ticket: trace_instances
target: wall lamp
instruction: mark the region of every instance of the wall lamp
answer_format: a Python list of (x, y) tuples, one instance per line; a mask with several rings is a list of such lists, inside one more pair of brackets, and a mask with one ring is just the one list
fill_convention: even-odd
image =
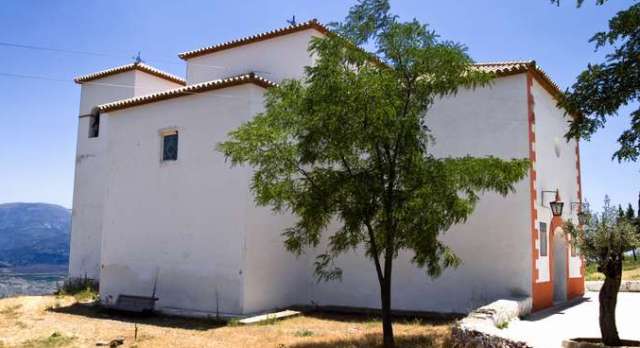
[(575, 206), (578, 212), (577, 214), (579, 225), (588, 225), (591, 219), (591, 215), (588, 208), (588, 203), (584, 202), (570, 202), (571, 206), (572, 212)]
[(543, 190), (542, 193), (542, 202), (544, 202), (544, 197), (545, 193), (555, 193), (555, 200), (548, 203), (551, 210), (554, 217), (561, 216), (563, 211), (564, 201), (563, 203), (560, 199), (559, 190), (551, 191), (547, 191)]

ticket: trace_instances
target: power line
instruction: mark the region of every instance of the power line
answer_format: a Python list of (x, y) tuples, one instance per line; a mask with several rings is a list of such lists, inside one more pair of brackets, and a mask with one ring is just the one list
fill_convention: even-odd
[[(73, 54), (106, 57), (131, 59), (131, 56), (101, 52), (90, 51), (58, 48), (39, 46), (6, 42), (0, 42), (0, 46), (15, 48), (52, 52)], [(147, 61), (152, 61), (171, 64), (182, 65), (184, 64), (167, 59), (153, 58), (151, 59), (147, 59)], [(228, 67), (213, 65), (194, 63), (189, 63), (190, 65), (216, 69), (226, 69)]]
[[(57, 82), (70, 83), (74, 82), (70, 79), (65, 79), (34, 75), (19, 74), (0, 72), (0, 76), (12, 77), (17, 78), (34, 79), (50, 81)], [(115, 84), (99, 82), (91, 81), (82, 83), (88, 85), (93, 85), (110, 87), (127, 88), (133, 89), (134, 88), (140, 89), (153, 90), (159, 93), (167, 91), (165, 90), (158, 90), (154, 88), (137, 87), (129, 85)], [(251, 99), (246, 97), (241, 97), (233, 95), (218, 94), (214, 97), (228, 98), (247, 99)], [(202, 94), (201, 92), (194, 92), (184, 91), (180, 93), (191, 95), (195, 95)], [(133, 96), (130, 98), (140, 97), (143, 95), (139, 95), (137, 96)]]
[(77, 50), (73, 50), (56, 48), (36, 46), (4, 42), (0, 42), (0, 46), (3, 46), (17, 48), (37, 50), (54, 52), (67, 53), (87, 55), (97, 56), (114, 57), (122, 58), (123, 56), (116, 55), (104, 53)]

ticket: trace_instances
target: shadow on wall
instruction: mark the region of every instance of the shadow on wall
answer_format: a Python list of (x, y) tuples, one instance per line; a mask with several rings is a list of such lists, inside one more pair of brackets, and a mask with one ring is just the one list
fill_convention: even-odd
[(140, 324), (171, 328), (206, 331), (207, 330), (216, 329), (227, 325), (225, 320), (213, 318), (209, 319), (185, 318), (170, 316), (147, 314), (148, 315), (136, 314), (128, 314), (107, 309), (95, 304), (88, 304), (76, 303), (69, 306), (57, 308), (50, 308), (48, 311), (65, 314), (81, 316), (86, 318), (114, 320), (134, 324)]

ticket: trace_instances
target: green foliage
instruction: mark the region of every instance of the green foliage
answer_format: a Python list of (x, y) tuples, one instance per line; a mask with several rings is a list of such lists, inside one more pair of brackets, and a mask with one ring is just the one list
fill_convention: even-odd
[(83, 302), (86, 301), (94, 301), (98, 299), (98, 283), (93, 280), (85, 278), (80, 278), (76, 279), (68, 279), (63, 285), (56, 293), (57, 296), (62, 296), (67, 295), (75, 297), (77, 301)]
[[(605, 62), (588, 66), (578, 77), (576, 82), (567, 92), (560, 105), (576, 116), (571, 123), (570, 129), (567, 134), (567, 138), (578, 137), (587, 139), (600, 128), (604, 127), (608, 117), (615, 116), (620, 107), (640, 100), (640, 65), (639, 61), (640, 53), (640, 2), (632, 5), (626, 10), (618, 12), (609, 22), (609, 31), (596, 33), (589, 41), (594, 42), (597, 50), (606, 46), (613, 46), (612, 52), (606, 55)], [(623, 132), (618, 139), (620, 147), (612, 156), (619, 161), (625, 160), (636, 161), (640, 155), (640, 108), (631, 113), (631, 127)]]
[[(300, 81), (286, 80), (266, 93), (266, 111), (230, 133), (230, 139), (218, 147), (235, 164), (248, 164), (256, 169), (251, 184), (258, 204), (271, 206), (276, 212), (294, 212), (299, 221), (284, 232), (287, 249), (300, 255), (306, 247), (317, 246), (330, 222), (337, 220), (341, 226), (329, 238), (328, 250), (316, 260), (316, 273), (319, 279), (335, 279), (341, 276), (341, 270), (333, 265), (333, 259), (341, 253), (362, 246), (377, 265), (379, 277), (384, 273), (379, 258), (393, 259), (402, 248), (414, 251), (413, 263), (426, 268), (430, 275), (437, 276), (447, 267), (459, 265), (459, 260), (448, 247), (436, 238), (440, 233), (463, 221), (471, 214), (480, 192), (493, 191), (505, 195), (513, 189), (513, 184), (524, 177), (529, 166), (528, 160), (502, 160), (495, 158), (437, 158), (428, 152), (432, 137), (425, 114), (436, 98), (455, 93), (459, 87), (473, 87), (487, 84), (492, 76), (474, 70), (471, 60), (460, 45), (439, 40), (435, 34), (416, 21), (401, 23), (388, 13), (388, 2), (379, 1), (361, 1), (352, 9), (345, 23), (334, 25), (339, 34), (313, 40), (309, 48), (318, 58), (314, 66), (306, 68), (305, 78)], [(374, 42), (378, 59), (349, 43)]]
[(505, 329), (509, 327), (509, 321), (505, 321), (507, 320), (503, 321), (502, 321), (496, 324), (496, 328), (501, 329), (499, 330)]
[(296, 331), (294, 335), (298, 337), (309, 337), (314, 335), (313, 331), (306, 329), (303, 329)]
[[(439, 39), (435, 33), (417, 21), (401, 22), (390, 14), (388, 0), (361, 0), (351, 10), (345, 22), (332, 25), (336, 33), (311, 40), (310, 51), (317, 58), (314, 65), (306, 68), (304, 79), (284, 81), (266, 93), (265, 111), (229, 134), (230, 139), (217, 146), (234, 165), (251, 165), (254, 169), (251, 188), (259, 205), (270, 206), (276, 212), (293, 214), (298, 221), (283, 232), (286, 249), (300, 255), (306, 248), (319, 246), (323, 233), (328, 233), (326, 250), (315, 260), (315, 274), (319, 280), (339, 279), (343, 272), (334, 263), (335, 257), (360, 247), (374, 264), (380, 287), (385, 348), (393, 346), (391, 319), (391, 291), (392, 263), (401, 250), (412, 251), (413, 263), (425, 269), (428, 275), (436, 278), (445, 268), (458, 266), (461, 261), (438, 237), (453, 225), (464, 222), (473, 210), (482, 192), (496, 192), (504, 196), (515, 189), (513, 185), (525, 176), (530, 165), (527, 159), (504, 160), (492, 157), (438, 158), (429, 151), (434, 139), (429, 127), (427, 112), (437, 98), (454, 95), (460, 87), (474, 88), (488, 84), (493, 76), (475, 69), (463, 46)], [(375, 48), (375, 56), (356, 46), (365, 43)]]
[(239, 326), (241, 325), (240, 320), (239, 318), (230, 318), (226, 323), (227, 326), (234, 327)]
[(278, 320), (278, 318), (274, 315), (272, 315), (268, 314), (265, 319), (258, 322), (258, 326), (266, 326), (273, 325), (277, 324)]
[(596, 263), (598, 272), (604, 274), (604, 281), (599, 293), (599, 321), (603, 344), (607, 346), (621, 346), (621, 341), (617, 330), (615, 314), (618, 292), (620, 287), (623, 270), (624, 253), (639, 246), (635, 226), (626, 219), (622, 210), (618, 211), (615, 207), (610, 205), (609, 197), (605, 197), (603, 212), (592, 217), (589, 223), (581, 229), (568, 222), (565, 227), (567, 232), (572, 236), (571, 241), (579, 247), (583, 255), (591, 262)]
[[(622, 276), (622, 280), (640, 280), (640, 260), (636, 260), (631, 256), (625, 254), (622, 267), (623, 272)], [(598, 264), (594, 262), (587, 262), (585, 269), (585, 280), (589, 281), (594, 280), (604, 280), (605, 278), (604, 274), (598, 272)]]
[(587, 260), (594, 264), (597, 271), (604, 274), (605, 277), (619, 277), (622, 271), (623, 262), (625, 258), (624, 253), (634, 248), (640, 247), (640, 242), (636, 233), (635, 228), (627, 219), (619, 217), (619, 214), (616, 208), (611, 206), (609, 198), (606, 197), (602, 213), (593, 215), (588, 225), (583, 226), (582, 230), (568, 221), (566, 227), (567, 232), (572, 236), (572, 243), (575, 243)]

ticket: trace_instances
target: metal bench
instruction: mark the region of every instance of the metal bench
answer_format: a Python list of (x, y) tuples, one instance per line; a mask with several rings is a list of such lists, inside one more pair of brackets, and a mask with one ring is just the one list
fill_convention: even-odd
[(113, 309), (127, 312), (142, 313), (148, 313), (153, 311), (155, 306), (155, 302), (158, 301), (158, 298), (153, 296), (151, 297), (146, 296), (124, 295), (119, 295), (115, 303), (112, 307)]

